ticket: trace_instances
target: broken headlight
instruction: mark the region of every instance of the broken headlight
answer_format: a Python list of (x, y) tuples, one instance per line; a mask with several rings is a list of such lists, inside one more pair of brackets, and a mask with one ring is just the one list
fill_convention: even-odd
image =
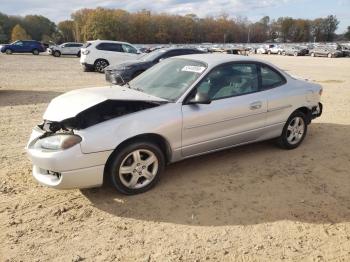
[(42, 149), (51, 150), (55, 151), (58, 150), (62, 150), (67, 149), (81, 142), (82, 138), (81, 137), (77, 135), (65, 134), (56, 134), (58, 135), (54, 135), (48, 136), (38, 140), (37, 143)]

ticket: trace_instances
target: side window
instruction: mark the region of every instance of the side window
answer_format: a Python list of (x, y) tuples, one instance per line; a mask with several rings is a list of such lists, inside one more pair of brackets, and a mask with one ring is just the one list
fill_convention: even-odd
[(22, 41), (18, 41), (14, 43), (14, 45), (23, 46), (23, 42)]
[(129, 53), (137, 53), (137, 50), (133, 47), (129, 45), (123, 44), (122, 43), (122, 48), (124, 52)]
[(286, 82), (285, 78), (279, 73), (273, 69), (265, 65), (263, 65), (259, 68), (261, 68), (261, 78), (262, 82), (261, 83), (262, 89), (264, 90), (272, 88), (285, 84)]
[(259, 86), (257, 66), (254, 64), (238, 64), (228, 64), (220, 66), (216, 68), (207, 75), (201, 82), (197, 88), (197, 91), (207, 93), (211, 100), (215, 100), (229, 97), (242, 95), (251, 93), (259, 91)]
[(119, 52), (123, 52), (123, 50), (120, 44), (108, 43), (100, 43), (97, 47), (96, 45), (96, 49), (101, 50), (108, 51)]

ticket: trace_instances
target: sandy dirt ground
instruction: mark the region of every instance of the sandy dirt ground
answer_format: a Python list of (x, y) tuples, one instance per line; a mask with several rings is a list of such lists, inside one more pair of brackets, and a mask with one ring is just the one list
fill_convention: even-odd
[(33, 126), (41, 122), (43, 113), (50, 99), (66, 91), (81, 87), (105, 85), (104, 76), (96, 73), (83, 73), (77, 58), (24, 55), (0, 56), (0, 261), (350, 261), (350, 59), (337, 59), (302, 57), (260, 56), (293, 74), (318, 82), (324, 86), (323, 100), (325, 111), (309, 128), (307, 137), (298, 149), (290, 151), (281, 150), (270, 141), (228, 150), (188, 160), (169, 166), (161, 181), (152, 191), (136, 196), (122, 196), (107, 186), (98, 189), (59, 191), (43, 187), (37, 184), (31, 176), (31, 165), (24, 152), (24, 147)]

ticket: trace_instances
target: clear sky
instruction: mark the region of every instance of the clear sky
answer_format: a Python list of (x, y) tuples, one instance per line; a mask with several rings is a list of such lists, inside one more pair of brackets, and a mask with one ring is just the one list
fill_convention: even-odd
[(257, 21), (263, 16), (267, 15), (272, 18), (276, 18), (282, 16), (289, 16), (295, 18), (309, 18), (324, 17), (330, 14), (336, 15), (341, 22), (337, 31), (339, 33), (343, 33), (350, 24), (350, 0), (194, 0), (190, 1), (186, 0), (113, 0), (58, 0), (54, 1), (46, 0), (0, 0), (0, 12), (12, 15), (41, 14), (56, 22), (70, 18), (70, 14), (75, 11), (82, 8), (94, 8), (99, 6), (109, 8), (120, 8), (129, 11), (136, 11), (144, 9), (150, 10), (156, 12), (165, 12), (173, 14), (185, 14), (192, 13), (196, 14), (200, 17), (211, 16), (216, 16), (225, 13), (232, 17), (237, 16), (246, 17), (252, 21)]

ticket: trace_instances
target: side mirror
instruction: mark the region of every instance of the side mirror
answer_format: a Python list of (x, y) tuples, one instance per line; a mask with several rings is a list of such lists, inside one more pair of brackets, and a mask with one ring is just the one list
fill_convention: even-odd
[(195, 97), (188, 102), (188, 104), (210, 104), (211, 102), (211, 101), (207, 93), (197, 92)]
[(120, 74), (112, 74), (111, 76), (112, 84), (117, 85), (122, 85), (126, 84), (125, 80), (123, 78)]

